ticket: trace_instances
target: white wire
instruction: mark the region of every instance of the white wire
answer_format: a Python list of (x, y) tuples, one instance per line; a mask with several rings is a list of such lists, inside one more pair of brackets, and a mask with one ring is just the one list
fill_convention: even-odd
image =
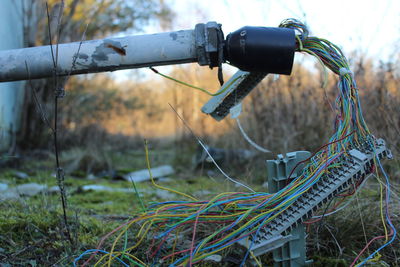
[(256, 192), (253, 189), (246, 185), (237, 181), (226, 174), (220, 167), (216, 162), (209, 152), (206, 146), (202, 142), (198, 137), (197, 139), (198, 143), (199, 143), (207, 154), (208, 156), (221, 173), (230, 181), (240, 186), (244, 187), (250, 191), (254, 193)]
[(247, 142), (251, 145), (256, 149), (264, 153), (271, 153), (271, 151), (260, 146), (250, 139), (246, 133), (245, 132), (241, 125), (239, 118), (236, 118), (236, 121), (239, 129), (241, 133)]
[(174, 107), (170, 104), (169, 105), (173, 110), (181, 121), (183, 122), (184, 126), (188, 129), (205, 151), (214, 164), (223, 175), (230, 181), (236, 184), (245, 188), (254, 193), (255, 193), (255, 191), (247, 185), (243, 184), (228, 176), (219, 166), (209, 152), (207, 148), (200, 139), (193, 131), (190, 127), (188, 123), (181, 117)]

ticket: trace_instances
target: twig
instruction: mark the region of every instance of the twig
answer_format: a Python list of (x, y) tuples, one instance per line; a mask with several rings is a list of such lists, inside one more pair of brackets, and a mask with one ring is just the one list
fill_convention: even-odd
[(60, 38), (62, 14), (64, 9), (64, 1), (62, 0), (57, 23), (57, 32), (58, 34), (57, 39), (56, 50), (56, 54), (54, 55), (52, 40), (50, 25), (50, 17), (48, 5), (46, 1), (46, 7), (48, 23), (48, 29), (50, 45), (51, 52), (53, 63), (53, 75), (55, 91), (54, 106), (54, 128), (53, 132), (54, 144), (56, 163), (56, 174), (57, 178), (58, 186), (60, 190), (60, 196), (62, 205), (63, 213), (63, 218), (65, 226), (67, 238), (72, 246), (73, 243), (70, 232), (68, 220), (67, 215), (67, 200), (65, 191), (64, 184), (65, 175), (63, 170), (60, 166), (59, 157), (58, 140), (57, 136), (58, 128), (58, 98), (62, 97), (62, 96), (58, 87), (58, 75), (57, 71), (58, 61), (58, 47)]
[(30, 77), (30, 70), (26, 61), (25, 60), (25, 65), (28, 77), (28, 82), (32, 92), (33, 98), (35, 103), (35, 107), (36, 107), (43, 121), (50, 130), (51, 128), (52, 133), (54, 133), (54, 130), (47, 116), (46, 117), (46, 113), (41, 105), (36, 92), (33, 85), (32, 81)]

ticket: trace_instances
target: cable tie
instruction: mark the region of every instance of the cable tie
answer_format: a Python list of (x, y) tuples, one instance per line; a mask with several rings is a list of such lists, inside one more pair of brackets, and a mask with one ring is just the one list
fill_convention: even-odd
[(339, 72), (340, 76), (345, 76), (343, 75), (350, 74), (348, 75), (352, 76), (354, 75), (352, 71), (350, 69), (342, 67), (342, 68), (339, 69)]
[(236, 105), (230, 109), (230, 113), (231, 117), (232, 118), (234, 119), (239, 117), (241, 113), (242, 109), (242, 104), (240, 103)]

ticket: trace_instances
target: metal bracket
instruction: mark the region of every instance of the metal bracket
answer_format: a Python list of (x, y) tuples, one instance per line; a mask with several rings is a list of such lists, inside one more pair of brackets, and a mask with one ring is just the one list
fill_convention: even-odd
[(195, 44), (198, 60), (198, 64), (202, 66), (207, 65), (211, 67), (220, 67), (223, 62), (223, 48), (224, 36), (221, 28), (221, 24), (213, 21), (205, 24), (202, 23), (195, 26)]

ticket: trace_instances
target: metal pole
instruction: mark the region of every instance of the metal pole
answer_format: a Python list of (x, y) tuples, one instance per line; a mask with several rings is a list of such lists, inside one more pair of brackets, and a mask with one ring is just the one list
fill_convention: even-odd
[[(59, 44), (58, 52), (59, 50), (57, 72), (61, 77), (70, 74), (90, 73), (151, 66), (196, 62), (197, 56), (195, 45), (194, 30), (185, 30), (175, 32), (134, 36), (87, 41), (81, 43), (77, 42), (64, 44)], [(25, 80), (29, 79), (25, 63), (27, 62), (29, 69), (31, 79), (50, 77), (53, 73), (54, 65), (50, 46), (37, 47), (0, 51), (0, 82), (10, 81)], [(56, 46), (53, 44), (53, 50), (55, 55)]]
[[(194, 30), (184, 30), (172, 32), (131, 36), (62, 44), (58, 46), (58, 54), (57, 75), (61, 76), (119, 70), (153, 66), (177, 64), (197, 62), (201, 65), (218, 66), (222, 63), (222, 57), (218, 57), (218, 53), (222, 53), (223, 34), (220, 25), (215, 22), (209, 22), (205, 24), (197, 24)], [(28, 48), (0, 51), (0, 82), (23, 80), (51, 77), (54, 69), (53, 58), (50, 45)], [(54, 58), (56, 53), (56, 45), (53, 44)], [(27, 69), (26, 64), (28, 65), (29, 75)]]

